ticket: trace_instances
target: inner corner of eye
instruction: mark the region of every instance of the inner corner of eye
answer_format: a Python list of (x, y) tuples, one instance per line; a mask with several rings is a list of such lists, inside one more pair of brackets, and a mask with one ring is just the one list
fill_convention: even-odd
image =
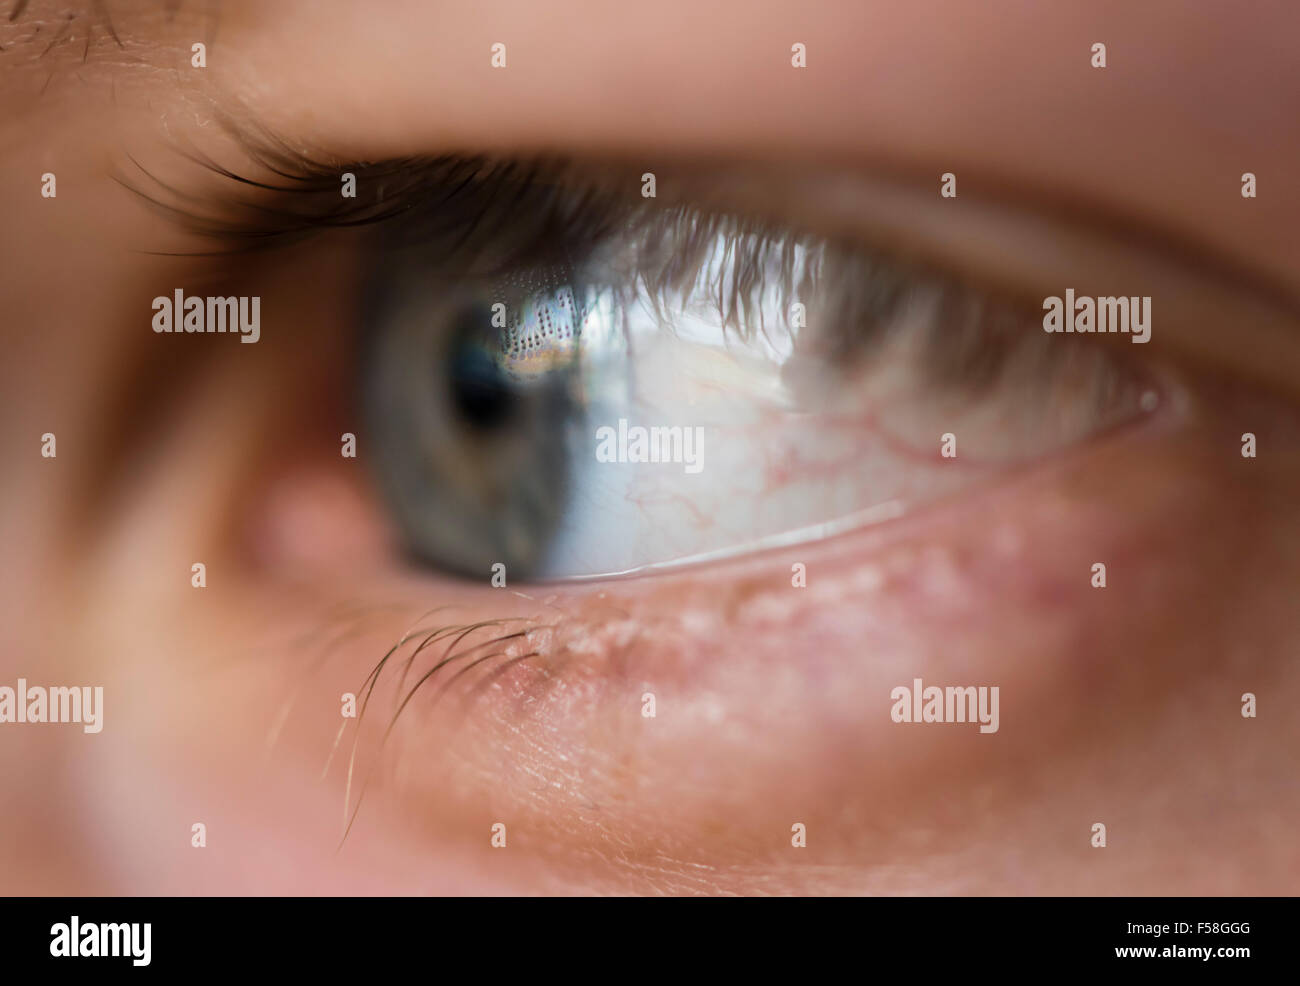
[(864, 251), (719, 225), (703, 237), (697, 223), (627, 230), (595, 259), (574, 244), (551, 252), (577, 261), (524, 263), (477, 277), (447, 278), (376, 259), (381, 292), (405, 299), (370, 321), (365, 388), (368, 424), (375, 437), (377, 478), (413, 552), (435, 567), (486, 580), (502, 566), (518, 580), (592, 577), (676, 566), (831, 536), (958, 491), (993, 469), (1042, 457), (1154, 409), (1157, 391), (1110, 348), (1043, 332), (1034, 315)]

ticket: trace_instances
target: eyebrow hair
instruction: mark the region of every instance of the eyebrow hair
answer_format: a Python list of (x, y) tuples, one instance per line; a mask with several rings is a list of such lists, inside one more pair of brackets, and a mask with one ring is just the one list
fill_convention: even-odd
[[(33, 5), (30, 0), (16, 0), (6, 16), (0, 19), (0, 38), (7, 32), (14, 35), (8, 43), (0, 43), (0, 66), (5, 55), (35, 51), (34, 62), (40, 62), (55, 49), (71, 45), (74, 39), (84, 36), (79, 63), (84, 64), (92, 57), (92, 50), (127, 51), (127, 41), (144, 43), (151, 40), (139, 30), (124, 37), (119, 20), (115, 20), (108, 0), (81, 0), (74, 4), (49, 2)], [(159, 23), (173, 24), (185, 0), (161, 0), (157, 4), (140, 12), (143, 18), (152, 18)], [(193, 6), (201, 9), (208, 23), (207, 40), (211, 40), (220, 6), (219, 0), (206, 0)], [(15, 34), (14, 30), (33, 25), (31, 33)]]
[[(75, 7), (62, 7), (55, 11), (51, 10), (48, 17), (38, 17), (36, 10), (31, 11), (31, 17), (24, 21), (24, 15), (29, 13), (30, 0), (17, 0), (1, 26), (26, 24), (29, 20), (35, 22), (34, 30), (26, 36), (17, 38), (8, 45), (0, 45), (0, 53), (21, 50), (36, 44), (38, 40), (47, 41), (37, 57), (41, 60), (57, 46), (71, 42), (75, 34), (72, 29), (83, 24), (86, 28), (86, 43), (84, 47), (82, 61), (88, 57), (91, 44), (97, 25), (105, 30), (104, 38), (113, 40), (120, 49), (124, 46), (113, 25), (111, 17), (103, 0), (83, 0)], [(59, 26), (52, 37), (42, 38), (42, 33), (50, 21), (55, 21)]]

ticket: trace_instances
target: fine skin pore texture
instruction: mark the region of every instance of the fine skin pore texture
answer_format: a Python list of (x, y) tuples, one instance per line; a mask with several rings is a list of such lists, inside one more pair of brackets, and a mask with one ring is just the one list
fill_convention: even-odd
[[(0, 887), (5, 893), (978, 893), (978, 894), (1287, 894), (1298, 884), (1300, 331), (1253, 334), (1254, 311), (1300, 287), (1294, 114), (1271, 94), (1297, 91), (1294, 59), (1274, 40), (1294, 35), (1297, 15), (1280, 4), (1234, 18), (1231, 4), (658, 4), (642, 21), (608, 6), (224, 3), (215, 26), (197, 10), (170, 19), (123, 3), (109, 6), (125, 49), (97, 42), (81, 67), (84, 28), (42, 62), (17, 43), (58, 12), (39, 3), (0, 33), (0, 187), (13, 243), (0, 270), (0, 679), (104, 685), (105, 727), (0, 727)], [(203, 248), (113, 182), (128, 153), (162, 178), (195, 175), (173, 147), (183, 142), (239, 161), (218, 115), (284, 135), (341, 161), (452, 150), (592, 152), (667, 170), (676, 158), (740, 162), (795, 180), (802, 168), (921, 176), (958, 172), (962, 196), (1087, 203), (1267, 282), (1161, 321), (1160, 296), (1139, 268), (1113, 293), (1155, 294), (1153, 340), (1130, 358), (1157, 361), (1162, 399), (1155, 413), (897, 519), (829, 540), (659, 577), (494, 590), (406, 565), (360, 461), (341, 460), (337, 436), (356, 429), (350, 304), (360, 275), (354, 240), (324, 240), (246, 262), (141, 254)], [(262, 296), (262, 335), (255, 347), (148, 332), (149, 300), (177, 287)], [(999, 685), (1000, 729), (896, 724), (889, 719), (890, 689), (925, 684)], [(416, 632), (380, 671), (361, 723), (340, 731), (340, 695), (362, 700), (367, 676), (408, 630)], [(742, 177), (728, 188), (754, 208), (793, 209), (798, 197), (750, 193)], [(208, 69), (189, 70), (189, 43), (209, 36)], [(809, 69), (790, 78), (789, 44), (808, 44)], [(1088, 45), (1109, 41), (1111, 66), (1088, 68)], [(511, 47), (507, 70), (486, 68), (494, 41)], [(1239, 175), (1260, 175), (1260, 200), (1241, 199)], [(433, 664), (462, 653), (392, 712)], [(39, 458), (40, 434), (58, 433), (58, 458)], [(39, 175), (58, 173), (58, 198), (38, 196)], [(207, 564), (208, 588), (190, 588), (190, 565)], [(1063, 242), (1072, 209), (1047, 210)], [(191, 825), (207, 825), (208, 848), (190, 848)], [(1255, 432), (1260, 454), (1240, 456), (1242, 432)], [(1240, 713), (1244, 692), (1259, 696), (1259, 718)], [(807, 565), (807, 588), (791, 588), (791, 565)], [(1089, 570), (1105, 561), (1109, 585), (1092, 588)], [(1094, 822), (1105, 822), (1109, 846), (1088, 843)], [(807, 825), (807, 849), (790, 844), (794, 823)], [(489, 845), (494, 823), (504, 823), (508, 847)], [(451, 628), (405, 663), (428, 632)]]

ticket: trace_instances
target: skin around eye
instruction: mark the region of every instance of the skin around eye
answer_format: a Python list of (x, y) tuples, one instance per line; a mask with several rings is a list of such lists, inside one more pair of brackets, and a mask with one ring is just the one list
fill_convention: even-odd
[[(371, 570), (363, 596), (345, 558), (296, 576), (298, 603), (248, 620), (247, 653), (293, 655), (278, 662), (222, 663), (223, 638), (199, 649), (204, 687), (154, 726), (196, 744), (221, 735), (245, 764), (262, 737), (234, 738), (220, 711), (239, 700), (253, 719), (282, 720), (275, 761), (281, 769), (319, 770), (338, 733), (338, 695), (367, 696), (366, 675), (378, 675), (366, 713), (344, 736), (311, 805), (273, 807), (261, 818), (294, 819), (320, 841), (356, 814), (344, 851), (368, 862), (397, 826), (411, 871), (389, 887), (447, 886), (435, 849), (450, 842), (489, 882), (507, 877), (480, 833), (500, 821), (510, 832), (512, 875), (546, 888), (646, 892), (901, 892), (922, 884), (959, 892), (1133, 891), (1160, 879), (1150, 841), (1097, 869), (1085, 845), (1056, 857), (1046, 844), (1095, 798), (1115, 817), (1145, 818), (1152, 775), (1170, 776), (1180, 824), (1161, 835), (1197, 847), (1253, 830), (1251, 813), (1213, 822), (1193, 809), (1204, 792), (1203, 766), (1167, 753), (1185, 726), (1183, 708), (1222, 692), (1245, 671), (1244, 656), (1224, 666), (1219, 648), (1165, 600), (1170, 591), (1243, 639), (1267, 644), (1240, 597), (1207, 592), (1203, 575), (1263, 531), (1280, 540), (1253, 564), (1273, 571), (1297, 533), (1286, 521), (1285, 470), (1249, 490), (1214, 466), (1211, 448), (1233, 437), (1216, 420), (1224, 410), (1270, 417), (1269, 443), (1290, 441), (1296, 418), (1236, 389), (1203, 384), (1181, 415), (1161, 429), (1127, 433), (916, 518), (818, 545), (756, 556), (692, 573), (539, 593), (522, 584), (461, 590), (421, 575)], [(1000, 687), (996, 730), (915, 728), (889, 719), (890, 692), (917, 679)], [(1232, 733), (1234, 718), (1202, 720), (1222, 749), (1222, 767), (1280, 781), (1286, 761)], [(1237, 855), (1233, 870), (1192, 881), (1194, 887), (1267, 887), (1261, 848)], [(274, 557), (225, 604), (249, 612), (294, 569)], [(159, 642), (169, 648), (208, 632), (204, 607), (176, 596), (179, 625)], [(790, 854), (788, 829), (797, 820), (820, 838), (812, 857)], [(1011, 864), (1027, 844), (1057, 865), (1029, 874)], [(1108, 560), (1109, 586), (1092, 588), (1089, 568), (1099, 558)], [(178, 765), (156, 764), (161, 788), (176, 785)], [(1261, 688), (1291, 687), (1280, 665)], [(380, 667), (380, 660), (407, 630), (417, 631)], [(926, 841), (916, 839), (915, 813), (929, 819)], [(999, 865), (977, 868), (973, 857), (990, 853)], [(429, 614), (430, 596), (456, 602)]]

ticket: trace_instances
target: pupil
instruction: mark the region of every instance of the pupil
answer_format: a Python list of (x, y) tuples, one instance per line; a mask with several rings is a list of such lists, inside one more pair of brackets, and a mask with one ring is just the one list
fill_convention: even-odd
[(473, 325), (483, 315), (476, 313), (463, 323), (449, 361), (450, 388), (453, 404), (466, 422), (477, 429), (488, 430), (498, 428), (508, 420), (515, 411), (519, 398), (501, 364), (498, 347), (489, 344), (489, 335)]

